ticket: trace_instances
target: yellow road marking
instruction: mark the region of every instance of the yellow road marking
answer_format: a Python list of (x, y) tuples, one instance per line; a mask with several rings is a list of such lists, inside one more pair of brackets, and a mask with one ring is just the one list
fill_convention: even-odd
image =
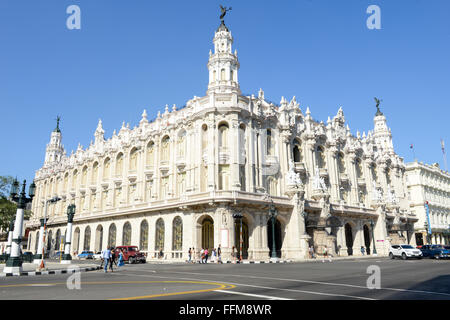
[[(216, 290), (225, 290), (234, 288), (237, 286), (228, 284), (214, 282), (200, 281), (177, 281), (172, 281), (109, 281), (103, 282), (99, 281), (93, 282), (81, 282), (81, 285), (106, 284), (139, 284), (162, 283), (184, 283), (195, 284), (214, 285), (219, 287), (208, 289), (196, 290), (180, 292), (169, 293), (148, 295), (144, 296), (140, 296), (121, 298), (114, 298), (108, 300), (132, 300), (153, 298), (158, 297), (178, 295), (199, 293), (215, 291)], [(58, 282), (54, 283), (28, 284), (4, 285), (0, 285), (0, 288), (17, 287), (27, 287), (48, 286), (65, 285), (67, 282)]]

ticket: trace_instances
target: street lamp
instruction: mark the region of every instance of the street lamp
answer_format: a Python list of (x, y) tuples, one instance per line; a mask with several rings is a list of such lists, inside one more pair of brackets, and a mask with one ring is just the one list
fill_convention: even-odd
[(238, 212), (233, 214), (233, 218), (237, 220), (239, 220), (240, 226), (239, 244), (238, 252), (239, 258), (239, 262), (242, 262), (243, 245), (242, 232), (242, 222), (243, 216), (241, 212)]
[(68, 221), (67, 228), (64, 254), (61, 263), (64, 264), (70, 264), (72, 260), (72, 258), (70, 254), (71, 243), (72, 229), (73, 218), (75, 214), (75, 208), (76, 208), (75, 204), (68, 205), (67, 212)]
[(372, 255), (377, 255), (376, 244), (374, 234), (374, 224), (373, 220), (370, 221), (371, 229), (372, 233), (373, 245)]
[(274, 204), (272, 199), (269, 195), (271, 202), (269, 206), (269, 217), (271, 218), (272, 226), (272, 245), (271, 260), (277, 260), (276, 246), (275, 235), (275, 228), (276, 218), (278, 214), (278, 212)]
[(45, 250), (45, 246), (47, 223), (47, 216), (48, 204), (51, 203), (55, 203), (60, 200), (62, 199), (56, 196), (46, 201), (45, 202), (44, 218), (41, 221), (42, 236), (40, 236), (38, 250), (38, 252), (42, 252), (40, 254), (36, 254), (34, 258), (34, 262), (35, 264), (39, 264), (39, 269), (41, 270), (45, 268), (44, 260)]
[(30, 185), (29, 190), (29, 197), (26, 197), (25, 186), (26, 188), (26, 180), (24, 180), (22, 186), (22, 190), (18, 197), (19, 183), (15, 180), (11, 189), (11, 200), (17, 203), (17, 208), (15, 221), (14, 226), (13, 237), (11, 245), (11, 253), (7, 261), (3, 273), (20, 273), (22, 270), (22, 265), (21, 250), (20, 246), (22, 241), (23, 225), (24, 213), (27, 203), (31, 202), (35, 194), (35, 186), (34, 182)]

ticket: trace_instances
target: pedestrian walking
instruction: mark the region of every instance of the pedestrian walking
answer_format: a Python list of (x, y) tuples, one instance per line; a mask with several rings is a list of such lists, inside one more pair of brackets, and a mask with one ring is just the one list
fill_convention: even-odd
[(115, 250), (114, 248), (111, 248), (111, 252), (109, 264), (110, 264), (109, 266), (112, 273), (113, 271), (113, 265), (114, 263), (117, 267), (116, 259), (116, 255)]
[(191, 248), (189, 248), (188, 253), (188, 263), (190, 263), (191, 262), (192, 254)]
[(217, 255), (218, 259), (217, 262), (220, 263), (224, 263), (222, 262), (221, 249), (221, 245), (219, 244), (217, 251)]
[(362, 245), (361, 248), (362, 249), (360, 249), (363, 256), (365, 253), (365, 249)]
[(206, 264), (209, 256), (209, 252), (208, 248), (206, 248), (204, 254), (205, 252), (205, 262)]
[(216, 250), (214, 247), (211, 252), (211, 263), (215, 263), (216, 261)]
[(200, 263), (204, 263), (205, 255), (204, 251), (205, 252), (206, 251), (202, 248), (201, 247), (200, 254)]
[(309, 253), (310, 259), (314, 259), (315, 257), (314, 251), (314, 247), (312, 244), (309, 248)]
[(105, 265), (104, 266), (104, 272), (107, 273), (108, 263), (109, 265), (109, 260), (111, 256), (111, 252), (109, 248), (108, 248), (102, 251), (102, 257)]
[(117, 266), (120, 267), (124, 266), (124, 261), (122, 249), (119, 254), (119, 257)]
[(232, 254), (231, 252), (232, 259), (232, 263), (236, 263), (236, 257), (235, 246), (233, 246), (232, 249)]
[(328, 259), (330, 263), (331, 261), (332, 263), (331, 257), (329, 255), (327, 246), (325, 244), (323, 251), (323, 257), (322, 261), (323, 263), (325, 259)]

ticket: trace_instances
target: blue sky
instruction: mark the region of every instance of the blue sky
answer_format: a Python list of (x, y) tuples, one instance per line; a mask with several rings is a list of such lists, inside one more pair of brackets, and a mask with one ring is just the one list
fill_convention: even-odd
[[(206, 93), (208, 75), (206, 66), (214, 32), (219, 24), (219, 4), (233, 7), (225, 20), (233, 35), (241, 66), (239, 77), (242, 92), (246, 94), (256, 93), (262, 87), (266, 98), (278, 103), (283, 95), (289, 100), (295, 95), (303, 111), (309, 106), (315, 119), (326, 121), (342, 106), (352, 133), (372, 130), (375, 111), (373, 96), (382, 99), (381, 108), (392, 130), (395, 150), (408, 162), (414, 159), (409, 145), (414, 143), (415, 155), (421, 161), (443, 165), (440, 138), (445, 140), (450, 154), (449, 106), (450, 78), (450, 0), (383, 1), (372, 0), (218, 1), (209, 0), (175, 1), (48, 0), (44, 1), (0, 0), (0, 104), (1, 116), (0, 137), (0, 175), (13, 175), (29, 181), (43, 164), (46, 145), (55, 126), (55, 117), (60, 114), (63, 142), (69, 155), (80, 143), (86, 148), (92, 139), (98, 120), (102, 119), (107, 138), (126, 121), (132, 127), (138, 124), (144, 108), (152, 119), (167, 104), (181, 106), (195, 95), (202, 96)], [(81, 8), (81, 30), (67, 30), (67, 7), (74, 3)], [(381, 30), (369, 30), (366, 25), (368, 5), (377, 4), (381, 10)]]

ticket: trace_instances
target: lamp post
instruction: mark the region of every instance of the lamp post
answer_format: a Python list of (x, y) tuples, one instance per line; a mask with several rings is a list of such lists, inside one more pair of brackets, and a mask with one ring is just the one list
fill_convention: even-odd
[(372, 233), (373, 245), (372, 255), (377, 255), (376, 244), (374, 234), (374, 225), (375, 225), (373, 221), (373, 220), (370, 221), (371, 229)]
[(11, 192), (11, 199), (17, 203), (17, 208), (15, 221), (14, 226), (13, 237), (11, 247), (11, 253), (6, 263), (6, 265), (3, 271), (5, 273), (18, 273), (22, 272), (22, 266), (21, 249), (20, 247), (22, 240), (24, 213), (27, 203), (31, 202), (35, 194), (35, 186), (34, 182), (30, 185), (29, 190), (29, 197), (26, 197), (25, 186), (26, 188), (26, 181), (25, 179), (22, 185), (22, 191), (18, 197), (18, 191), (19, 183), (15, 180), (12, 187)]
[(75, 208), (76, 208), (75, 204), (72, 204), (68, 206), (67, 211), (68, 222), (66, 235), (65, 248), (64, 254), (62, 259), (61, 264), (70, 264), (72, 260), (72, 258), (70, 254), (71, 245), (72, 229), (73, 218), (75, 214)]
[(239, 245), (238, 252), (239, 258), (239, 262), (242, 262), (243, 245), (242, 232), (242, 220), (243, 216), (242, 213), (238, 212), (236, 213), (234, 213), (233, 216), (234, 219), (239, 221), (240, 225)]
[(45, 201), (45, 204), (44, 217), (41, 221), (42, 235), (39, 240), (39, 246), (41, 254), (36, 254), (35, 258), (34, 263), (39, 265), (38, 269), (40, 270), (45, 269), (44, 257), (45, 255), (45, 243), (46, 239), (47, 223), (47, 215), (48, 205), (51, 203), (55, 203), (60, 200), (62, 199), (58, 197), (54, 197), (50, 199)]
[(274, 205), (272, 198), (269, 196), (271, 202), (269, 208), (269, 217), (271, 218), (272, 226), (272, 245), (271, 260), (278, 260), (277, 254), (276, 251), (275, 230), (276, 216), (277, 218), (278, 212), (275, 206)]

